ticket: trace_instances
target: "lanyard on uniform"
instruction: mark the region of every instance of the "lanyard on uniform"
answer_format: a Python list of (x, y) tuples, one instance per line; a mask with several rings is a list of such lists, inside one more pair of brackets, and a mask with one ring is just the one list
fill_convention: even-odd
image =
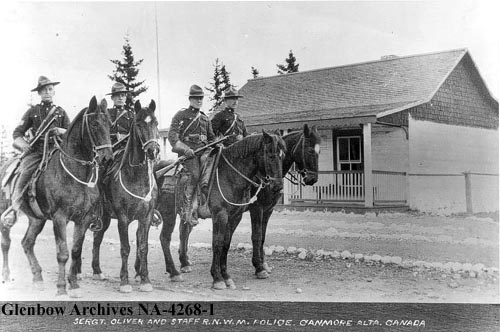
[(117, 117), (113, 123), (112, 122), (112, 126), (115, 126), (120, 118), (127, 113), (127, 111), (125, 108)]
[(44, 128), (45, 124), (47, 123), (54, 113), (56, 109), (56, 105), (54, 105), (51, 109), (47, 115), (41, 123), (35, 135), (35, 137), (38, 136), (40, 130)]
[(183, 136), (193, 123), (200, 117), (201, 113), (201, 111), (198, 111), (198, 113), (196, 117), (191, 121), (185, 129), (184, 129), (183, 133), (182, 137)]
[(237, 120), (237, 115), (238, 114), (234, 113), (234, 117), (233, 121), (231, 125), (226, 131), (223, 135), (224, 136), (229, 135), (227, 134), (231, 131), (235, 124)]

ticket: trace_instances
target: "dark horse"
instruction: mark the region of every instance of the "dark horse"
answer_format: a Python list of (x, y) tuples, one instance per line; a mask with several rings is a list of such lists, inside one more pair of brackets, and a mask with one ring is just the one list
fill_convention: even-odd
[[(68, 279), (70, 296), (75, 297), (81, 296), (76, 274), (78, 265), (81, 264), (81, 252), (86, 230), (97, 216), (93, 212), (99, 209), (100, 195), (97, 183), (99, 179), (99, 166), (108, 162), (113, 158), (110, 139), (110, 122), (107, 112), (107, 105), (104, 99), (99, 106), (95, 97), (90, 100), (88, 108), (83, 109), (74, 119), (63, 137), (62, 146), (57, 145), (45, 169), (40, 175), (36, 184), (36, 193), (37, 201), (43, 216), (38, 216), (30, 207), (28, 194), (26, 193), (20, 209), (29, 218), (29, 226), (22, 241), (22, 245), (30, 264), (33, 275), (33, 282), (40, 285), (43, 281), (42, 270), (34, 253), (34, 245), (37, 237), (48, 219), (52, 220), (57, 252), (57, 258), (59, 269), (57, 285), (58, 295), (67, 294), (66, 287), (65, 268), (69, 255), (66, 236), (66, 225), (72, 219), (75, 224), (71, 256), (72, 261)], [(9, 280), (8, 255), (10, 244), (10, 226), (1, 225), (4, 263), (3, 273), (4, 279)]]
[[(211, 272), (213, 279), (213, 289), (235, 288), (234, 282), (227, 271), (227, 256), (233, 234), (241, 219), (247, 205), (252, 201), (249, 190), (252, 186), (261, 190), (266, 187), (278, 192), (282, 190), (282, 155), (286, 149), (284, 141), (277, 135), (270, 135), (264, 132), (261, 134), (248, 136), (228, 147), (223, 149), (219, 163), (215, 169), (215, 178), (208, 197), (208, 205), (212, 217), (213, 227), (212, 247), (213, 253)], [(160, 238), (165, 260), (166, 268), (172, 281), (178, 281), (182, 280), (179, 272), (176, 268), (171, 255), (170, 249), (171, 235), (175, 226), (176, 218), (175, 199), (175, 195), (161, 192), (158, 207), (164, 220)], [(185, 225), (181, 225), (181, 239), (184, 235), (186, 240), (183, 244), (187, 246), (187, 238), (192, 227)], [(184, 266), (191, 266), (188, 261)]]
[(103, 214), (103, 228), (94, 234), (92, 267), (95, 279), (103, 279), (99, 258), (100, 248), (104, 234), (110, 224), (111, 217), (118, 218), (118, 229), (120, 238), (122, 263), (120, 275), (121, 280), (120, 291), (127, 293), (132, 291), (128, 276), (128, 258), (130, 250), (128, 231), (129, 224), (134, 220), (138, 220), (138, 227), (136, 235), (137, 245), (137, 250), (135, 266), (136, 273), (141, 277), (140, 291), (153, 291), (149, 278), (147, 265), (148, 237), (152, 216), (156, 203), (158, 194), (156, 181), (153, 172), (153, 167), (159, 152), (159, 145), (156, 140), (158, 136), (158, 122), (154, 113), (156, 105), (153, 100), (148, 107), (142, 108), (139, 100), (134, 105), (135, 113), (135, 120), (131, 126), (125, 147), (115, 152), (115, 158), (110, 170), (106, 174), (104, 185), (105, 208)]
[[(287, 174), (294, 163), (305, 185), (312, 185), (318, 181), (318, 161), (321, 139), (315, 127), (310, 128), (305, 124), (302, 131), (295, 131), (283, 136), (287, 149), (282, 165), (282, 172), (283, 176)], [(252, 262), (256, 270), (255, 275), (261, 279), (268, 278), (270, 270), (264, 260), (264, 254), (263, 250), (267, 225), (274, 208), (281, 198), (281, 193), (269, 187), (261, 189), (257, 196), (257, 201), (247, 206), (251, 216), (252, 232), (253, 254)], [(165, 221), (162, 230), (162, 246), (165, 240), (170, 243), (172, 230), (175, 226), (175, 213), (173, 207), (175, 203), (175, 198), (173, 194), (161, 191), (159, 199), (159, 208)], [(180, 235), (179, 256), (181, 264), (181, 272), (192, 272), (192, 267), (188, 255), (188, 240), (193, 227), (187, 224), (180, 223), (179, 228)], [(182, 279), (176, 270), (170, 267), (174, 265), (168, 259), (170, 252), (165, 250), (163, 245), (167, 269), (173, 281), (181, 281)], [(252, 196), (256, 193), (257, 188), (252, 188)]]

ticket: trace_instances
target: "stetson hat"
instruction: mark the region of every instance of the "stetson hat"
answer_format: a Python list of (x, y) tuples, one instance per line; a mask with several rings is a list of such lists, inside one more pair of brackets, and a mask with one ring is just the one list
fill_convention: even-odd
[(130, 92), (126, 89), (125, 85), (119, 82), (117, 82), (113, 84), (111, 91), (112, 92), (105, 95), (112, 95), (120, 93), (125, 93)]
[(224, 99), (239, 98), (243, 98), (243, 96), (239, 95), (239, 94), (238, 90), (231, 86), (232, 87), (230, 87), (224, 91)]
[(38, 82), (37, 87), (31, 90), (32, 92), (37, 91), (38, 91), (45, 86), (50, 85), (56, 85), (60, 83), (61, 82), (53, 82), (48, 78), (44, 76), (40, 76), (38, 80)]
[(196, 85), (192, 85), (190, 88), (189, 93), (189, 97), (204, 97), (204, 93), (203, 90), (200, 86)]

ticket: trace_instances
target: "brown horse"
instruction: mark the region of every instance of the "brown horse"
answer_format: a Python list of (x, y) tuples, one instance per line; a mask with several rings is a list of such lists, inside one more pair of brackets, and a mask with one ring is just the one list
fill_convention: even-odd
[[(241, 219), (246, 207), (252, 200), (250, 196), (250, 190), (252, 186), (261, 190), (268, 187), (272, 190), (279, 192), (282, 188), (282, 157), (286, 149), (285, 144), (281, 137), (263, 132), (263, 134), (247, 136), (242, 140), (222, 150), (220, 161), (215, 170), (215, 180), (208, 197), (208, 205), (212, 217), (213, 227), (212, 247), (213, 253), (211, 272), (213, 279), (213, 289), (236, 288), (227, 270), (227, 258), (232, 236)], [(171, 235), (175, 226), (175, 197), (165, 193), (161, 193), (158, 206), (164, 220), (160, 240), (163, 249), (167, 272), (169, 273), (172, 281), (182, 281), (173, 261), (170, 250)], [(184, 234), (189, 234), (192, 227), (182, 225), (181, 230), (184, 226)], [(165, 166), (161, 164), (158, 168)], [(187, 247), (187, 236), (185, 243)]]
[[(309, 128), (306, 123), (301, 131), (294, 131), (282, 137), (287, 147), (282, 166), (282, 174), (286, 175), (294, 164), (305, 185), (312, 185), (318, 181), (318, 161), (321, 139), (316, 127)], [(274, 208), (281, 198), (281, 192), (274, 190), (270, 186), (261, 190), (257, 197), (257, 201), (249, 205), (246, 210), (250, 211), (252, 230), (253, 256), (252, 260), (257, 278), (263, 279), (268, 278), (270, 270), (264, 260), (264, 244), (267, 225)], [(161, 191), (159, 198), (159, 209), (162, 214), (164, 222), (161, 235), (167, 269), (172, 281), (182, 281), (182, 277), (178, 273), (173, 263), (169, 260), (171, 256), (170, 251), (164, 243), (170, 243), (173, 230), (175, 226), (175, 196), (171, 193)], [(179, 252), (179, 258), (181, 265), (181, 272), (186, 273), (192, 271), (192, 265), (188, 255), (188, 248), (189, 236), (193, 228), (188, 224), (179, 224), (180, 239)], [(257, 188), (252, 188), (252, 196), (256, 193)], [(164, 167), (167, 163), (163, 161), (163, 165), (158, 168)]]
[[(71, 220), (75, 222), (72, 253), (72, 262), (68, 279), (70, 297), (80, 297), (81, 294), (76, 275), (76, 268), (81, 262), (81, 253), (85, 232), (94, 219), (101, 217), (95, 215), (94, 210), (99, 211), (100, 195), (97, 183), (99, 179), (99, 167), (113, 159), (110, 138), (110, 122), (107, 112), (107, 105), (104, 99), (99, 106), (94, 96), (90, 101), (88, 107), (79, 112), (64, 135), (62, 145), (58, 145), (48, 161), (47, 167), (40, 175), (36, 184), (36, 193), (37, 201), (43, 216), (37, 214), (30, 207), (28, 194), (26, 193), (20, 209), (29, 218), (29, 226), (22, 241), (22, 245), (29, 261), (33, 275), (33, 282), (39, 286), (43, 281), (42, 270), (34, 253), (34, 247), (36, 239), (48, 219), (52, 220), (57, 251), (57, 258), (59, 269), (57, 285), (58, 295), (67, 294), (66, 287), (65, 268), (69, 255), (66, 237), (66, 225)], [(2, 249), (4, 256), (4, 279), (9, 280), (8, 258), (8, 252), (10, 245), (10, 227), (2, 224)]]
[(158, 193), (153, 171), (153, 165), (159, 153), (159, 145), (156, 140), (158, 136), (158, 123), (154, 113), (156, 105), (153, 100), (148, 107), (142, 108), (139, 100), (134, 105), (135, 113), (135, 120), (131, 127), (125, 147), (117, 150), (115, 154), (115, 160), (110, 171), (107, 172), (104, 191), (106, 204), (103, 215), (103, 229), (94, 233), (92, 269), (96, 279), (104, 279), (100, 265), (99, 255), (104, 233), (108, 228), (112, 217), (118, 219), (118, 229), (120, 237), (122, 263), (120, 276), (121, 280), (120, 291), (127, 293), (132, 291), (128, 276), (128, 258), (130, 250), (128, 231), (129, 224), (134, 220), (138, 220), (137, 239), (137, 252), (135, 266), (136, 273), (141, 277), (140, 291), (153, 291), (148, 275), (147, 259), (148, 247), (148, 236), (153, 212), (156, 205)]

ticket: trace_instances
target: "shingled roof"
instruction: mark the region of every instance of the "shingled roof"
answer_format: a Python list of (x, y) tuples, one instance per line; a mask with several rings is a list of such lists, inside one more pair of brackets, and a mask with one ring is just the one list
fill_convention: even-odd
[(391, 57), (381, 60), (261, 78), (249, 80), (238, 92), (245, 97), (240, 100), (238, 110), (248, 126), (254, 126), (293, 122), (363, 117), (372, 119), (406, 109), (429, 101), (448, 76), (468, 52), (466, 48), (442, 52), (401, 57)]

